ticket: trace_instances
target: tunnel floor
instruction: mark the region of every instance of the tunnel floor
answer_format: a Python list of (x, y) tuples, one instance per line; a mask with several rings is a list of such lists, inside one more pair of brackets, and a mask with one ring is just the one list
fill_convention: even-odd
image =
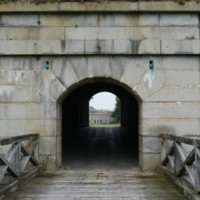
[(123, 169), (127, 170), (129, 169), (138, 168), (138, 149), (137, 145), (138, 141), (134, 141), (134, 138), (129, 136), (128, 132), (126, 128), (118, 127), (113, 127), (99, 128), (90, 127), (86, 128), (82, 128), (80, 132), (78, 137), (73, 139), (69, 139), (65, 138), (63, 145), (62, 160), (63, 158), (63, 169), (107, 169), (112, 170)]

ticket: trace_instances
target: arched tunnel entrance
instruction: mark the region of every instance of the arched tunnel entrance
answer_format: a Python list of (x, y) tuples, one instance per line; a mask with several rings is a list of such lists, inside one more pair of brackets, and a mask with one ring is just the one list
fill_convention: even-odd
[[(93, 168), (112, 169), (126, 169), (136, 167), (138, 167), (138, 156), (139, 152), (138, 147), (139, 139), (139, 101), (137, 97), (126, 89), (117, 84), (103, 81), (98, 81), (96, 82), (88, 83), (76, 88), (66, 96), (62, 104), (62, 162), (64, 167), (72, 169), (78, 168), (95, 169)], [(93, 127), (89, 127), (89, 101), (92, 96), (103, 91), (110, 92), (116, 95), (121, 101), (121, 127), (103, 127), (99, 128)]]

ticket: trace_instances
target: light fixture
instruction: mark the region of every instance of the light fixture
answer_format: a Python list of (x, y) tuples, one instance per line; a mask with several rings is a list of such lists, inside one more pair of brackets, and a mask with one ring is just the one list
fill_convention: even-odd
[(45, 61), (44, 66), (44, 68), (48, 70), (49, 68), (49, 61)]

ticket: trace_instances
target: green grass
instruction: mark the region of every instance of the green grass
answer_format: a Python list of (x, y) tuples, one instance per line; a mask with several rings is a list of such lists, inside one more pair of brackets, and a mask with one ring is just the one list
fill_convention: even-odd
[(90, 124), (90, 127), (120, 127), (120, 124)]

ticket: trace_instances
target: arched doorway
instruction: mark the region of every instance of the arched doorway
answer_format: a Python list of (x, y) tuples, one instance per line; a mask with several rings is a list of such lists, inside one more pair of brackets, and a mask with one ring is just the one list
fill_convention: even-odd
[[(139, 110), (140, 100), (130, 89), (122, 84), (106, 78), (100, 78), (96, 79), (92, 79), (83, 81), (69, 90), (66, 96), (62, 98), (62, 158), (63, 166), (69, 168), (95, 168), (124, 169), (138, 167), (139, 143)], [(120, 98), (121, 102), (121, 126), (113, 128), (93, 128), (89, 127), (89, 99), (95, 94), (103, 91), (111, 92)]]

